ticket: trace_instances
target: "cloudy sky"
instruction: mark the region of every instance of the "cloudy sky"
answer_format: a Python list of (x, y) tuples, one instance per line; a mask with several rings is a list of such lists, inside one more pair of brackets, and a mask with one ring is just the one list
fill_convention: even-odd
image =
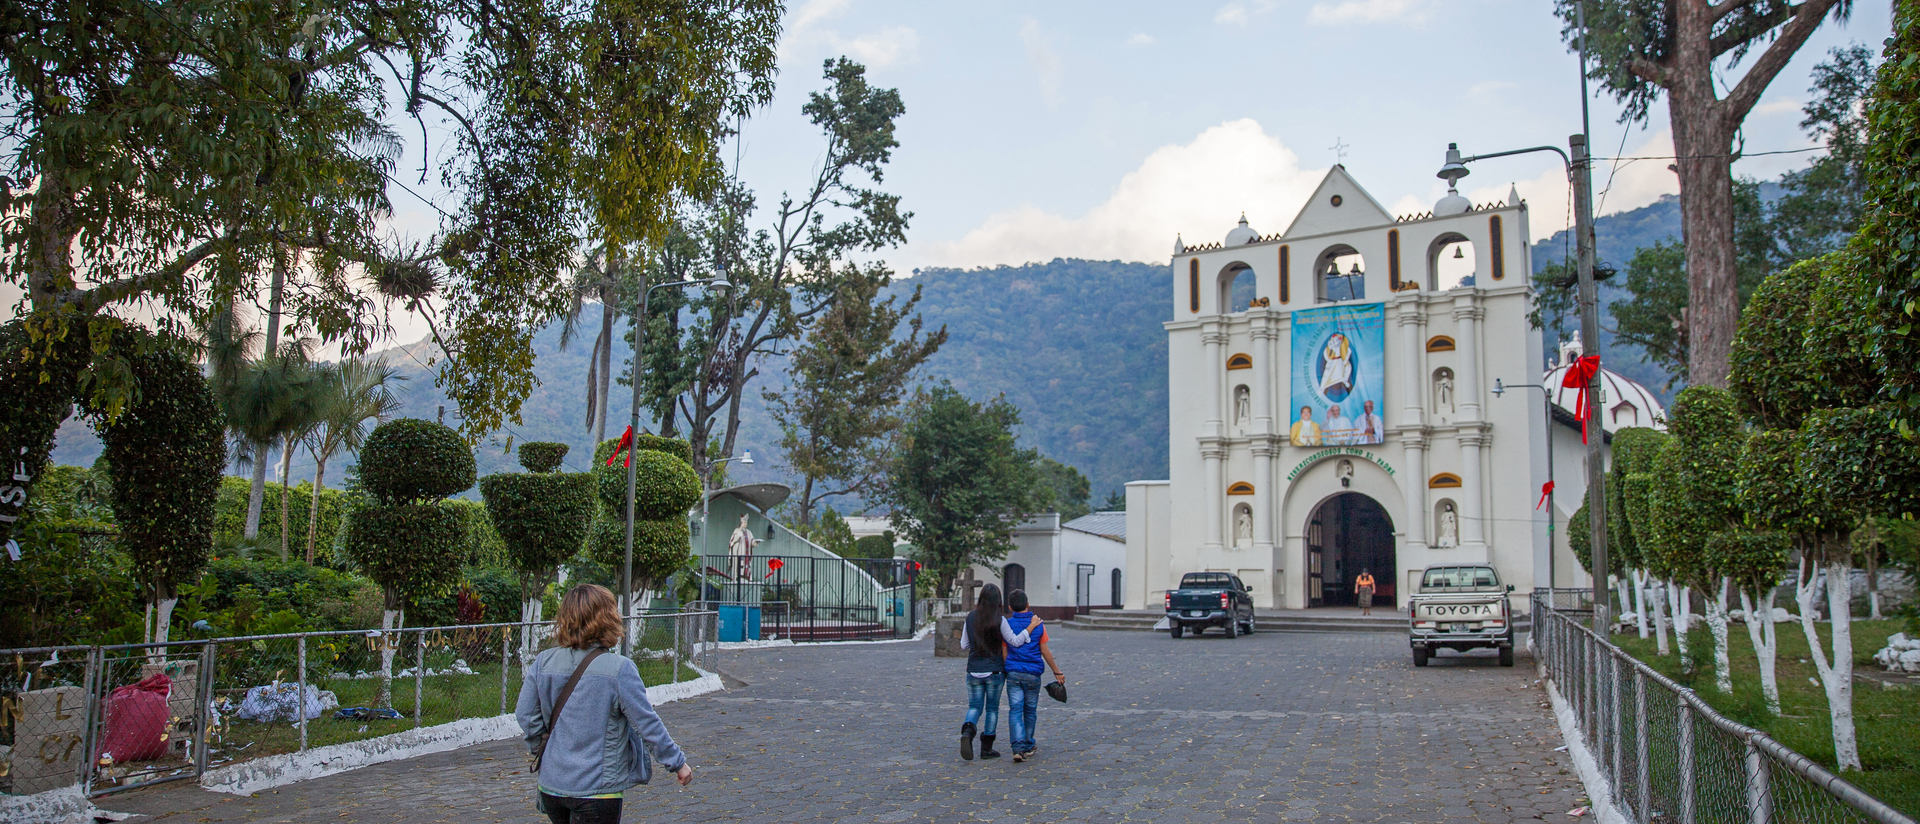
[[(771, 204), (782, 189), (799, 189), (819, 155), (820, 140), (799, 113), (808, 92), (821, 88), (820, 61), (843, 53), (867, 64), (873, 83), (899, 88), (907, 107), (887, 185), (915, 213), (908, 247), (887, 255), (903, 273), (922, 266), (977, 266), (1071, 257), (1164, 261), (1178, 232), (1190, 242), (1219, 240), (1243, 212), (1262, 233), (1282, 230), (1344, 145), (1348, 170), (1395, 214), (1427, 210), (1445, 191), (1434, 175), (1449, 141), (1470, 154), (1565, 142), (1581, 126), (1577, 58), (1566, 50), (1548, 0), (1232, 0), (1228, 2), (976, 2), (963, 5), (869, 0), (809, 0), (791, 6), (784, 35), (779, 99), (746, 126), (740, 173)], [(1865, 2), (1847, 25), (1826, 24), (1770, 88), (1744, 131), (1749, 152), (1809, 146), (1798, 125), (1811, 69), (1831, 48), (1859, 41), (1877, 49), (1889, 30), (1887, 3)], [(1513, 183), (1534, 206), (1532, 228), (1540, 237), (1566, 224), (1568, 198), (1559, 160), (1543, 154), (1478, 163), (1463, 184), (1474, 201), (1503, 199)], [(1596, 156), (1671, 155), (1664, 106), (1645, 127), (1619, 125), (1613, 100), (1597, 95), (1591, 113)], [(1601, 164), (1595, 190), (1608, 187), (1601, 213), (1640, 207), (1678, 188), (1665, 160)], [(1742, 160), (1739, 172), (1765, 178), (1805, 164), (1804, 154)]]

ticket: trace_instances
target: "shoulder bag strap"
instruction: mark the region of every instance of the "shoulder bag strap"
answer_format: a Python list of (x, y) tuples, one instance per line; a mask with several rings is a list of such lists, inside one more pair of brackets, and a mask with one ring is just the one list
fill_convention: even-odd
[(547, 725), (547, 733), (542, 736), (533, 753), (534, 769), (537, 772), (542, 761), (547, 743), (565, 705), (590, 664), (599, 656), (607, 651), (602, 648), (595, 648), (587, 653), (572, 673), (555, 700)]

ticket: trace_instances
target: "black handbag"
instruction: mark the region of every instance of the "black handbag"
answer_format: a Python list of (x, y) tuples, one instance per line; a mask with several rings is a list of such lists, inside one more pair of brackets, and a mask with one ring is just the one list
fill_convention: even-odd
[(1055, 700), (1064, 703), (1068, 701), (1066, 688), (1063, 682), (1057, 681), (1050, 681), (1045, 684), (1044, 688), (1048, 695)]

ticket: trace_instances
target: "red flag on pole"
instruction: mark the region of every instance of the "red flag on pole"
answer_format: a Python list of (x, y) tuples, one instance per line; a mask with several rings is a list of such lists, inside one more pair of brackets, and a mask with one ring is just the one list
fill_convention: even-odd
[(1589, 355), (1578, 358), (1564, 375), (1562, 386), (1566, 388), (1577, 388), (1576, 417), (1582, 424), (1582, 436), (1583, 444), (1588, 443), (1588, 433), (1587, 426), (1589, 418), (1588, 399), (1588, 388), (1592, 380), (1600, 368), (1600, 359), (1598, 355)]
[(1536, 511), (1542, 508), (1546, 505), (1548, 498), (1554, 490), (1555, 486), (1555, 482), (1550, 480), (1544, 483), (1541, 492), (1540, 502), (1536, 505)]
[(623, 451), (628, 452), (624, 466), (630, 465), (631, 459), (631, 447), (633, 443), (633, 427), (628, 426), (618, 443), (615, 450), (606, 461), (606, 465), (612, 465), (615, 459), (619, 457)]

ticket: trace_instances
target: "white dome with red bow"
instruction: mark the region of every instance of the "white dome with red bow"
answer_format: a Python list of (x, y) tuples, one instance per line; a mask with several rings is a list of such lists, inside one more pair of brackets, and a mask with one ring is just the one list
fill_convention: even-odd
[[(1602, 367), (1600, 371), (1603, 390), (1601, 423), (1607, 432), (1635, 426), (1665, 430), (1665, 409), (1648, 388), (1634, 380)], [(1567, 371), (1574, 366), (1583, 353), (1581, 345), (1575, 340), (1560, 345), (1560, 356), (1556, 365), (1546, 372), (1541, 384), (1548, 387), (1555, 404), (1571, 416), (1577, 416), (1578, 388), (1563, 386)]]

